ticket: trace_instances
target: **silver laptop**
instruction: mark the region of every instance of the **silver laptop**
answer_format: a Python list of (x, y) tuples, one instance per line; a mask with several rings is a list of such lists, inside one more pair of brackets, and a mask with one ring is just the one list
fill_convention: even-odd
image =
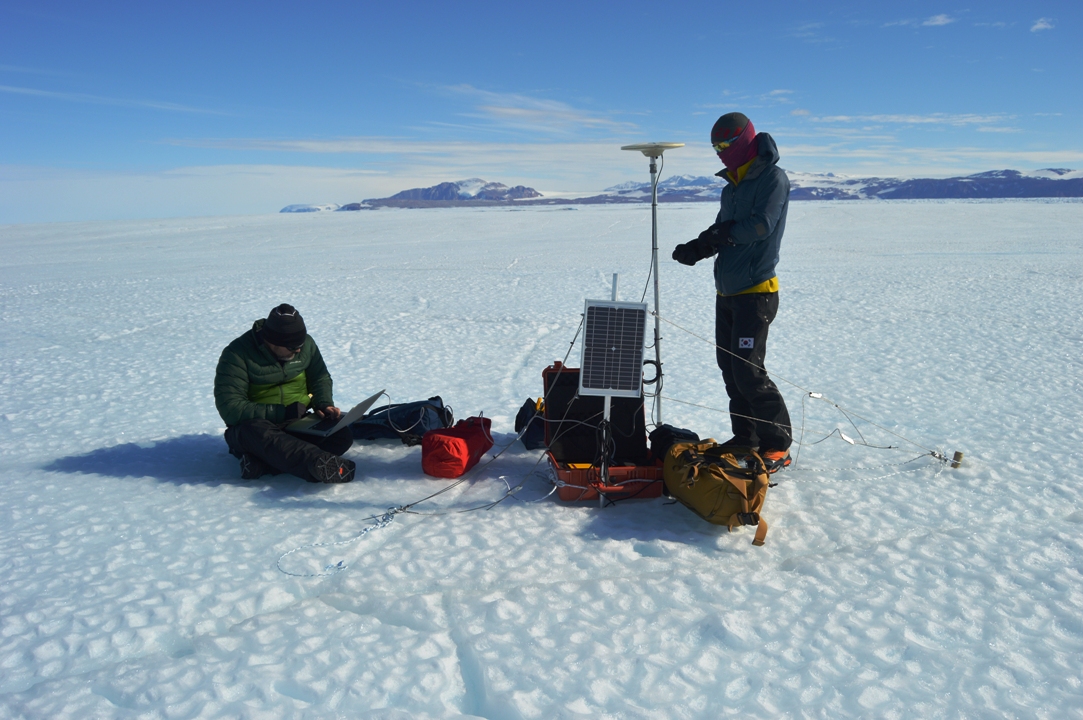
[(308, 415), (295, 421), (286, 427), (289, 432), (308, 434), (325, 437), (329, 436), (363, 417), (372, 405), (386, 392), (381, 390), (355, 406), (349, 411), (341, 415), (337, 420), (333, 418), (321, 418), (313, 414)]

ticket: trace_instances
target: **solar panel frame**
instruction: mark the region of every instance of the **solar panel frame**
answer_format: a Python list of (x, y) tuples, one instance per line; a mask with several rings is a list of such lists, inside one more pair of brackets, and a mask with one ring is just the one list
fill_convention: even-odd
[(579, 389), (580, 395), (620, 397), (640, 397), (642, 392), (644, 343), (646, 334), (647, 304), (630, 302), (586, 300)]

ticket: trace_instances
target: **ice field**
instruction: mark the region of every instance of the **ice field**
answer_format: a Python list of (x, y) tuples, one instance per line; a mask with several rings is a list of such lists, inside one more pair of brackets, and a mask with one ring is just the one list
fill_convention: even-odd
[[(801, 444), (766, 499), (767, 545), (753, 548), (748, 528), (731, 533), (662, 498), (600, 505), (557, 501), (540, 458), (514, 441), (513, 417), (526, 398), (542, 395), (541, 371), (568, 352), (586, 298), (609, 298), (612, 272), (620, 273), (620, 299), (638, 301), (649, 278), (650, 206), (384, 211), (0, 227), (0, 363), (0, 718), (485, 718), (489, 720), (600, 718), (1083, 718), (1083, 201), (792, 202), (779, 267), (781, 298), (766, 364), (786, 398)], [(281, 561), (291, 572), (312, 573), (341, 560), (348, 568), (325, 578), (293, 578), (277, 568), (280, 556), (303, 545), (349, 540), (387, 509), (424, 498), (451, 483), (422, 475), (419, 449), (391, 441), (356, 444), (350, 452), (363, 478), (348, 485), (323, 487), (283, 475), (245, 483), (226, 448), (211, 392), (221, 349), (281, 301), (296, 305), (325, 356), (343, 408), (384, 387), (396, 403), (440, 395), (459, 418), (482, 413), (493, 419), (497, 445), (470, 480), (350, 544), (302, 549)], [(711, 345), (714, 306), (710, 265), (678, 266), (668, 252), (712, 223), (715, 205), (661, 205), (664, 421), (722, 440), (729, 437), (725, 393)], [(965, 452), (963, 467), (951, 470), (926, 454)]]

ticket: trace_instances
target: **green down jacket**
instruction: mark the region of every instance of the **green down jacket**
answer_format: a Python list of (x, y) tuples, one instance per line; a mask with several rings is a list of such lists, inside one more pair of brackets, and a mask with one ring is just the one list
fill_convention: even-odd
[(311, 336), (307, 336), (301, 349), (295, 357), (287, 361), (279, 361), (257, 335), (266, 320), (260, 319), (255, 322), (251, 330), (229, 344), (222, 352), (216, 369), (214, 392), (216, 408), (228, 427), (252, 419), (261, 418), (277, 423), (285, 422), (285, 407), (298, 402), (317, 408), (333, 405), (332, 392), (332, 380), (319, 350)]

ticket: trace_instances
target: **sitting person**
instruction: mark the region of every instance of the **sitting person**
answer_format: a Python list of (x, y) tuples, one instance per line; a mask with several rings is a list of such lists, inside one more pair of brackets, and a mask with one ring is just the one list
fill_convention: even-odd
[(339, 483), (352, 481), (355, 474), (355, 462), (341, 457), (352, 445), (353, 438), (348, 427), (325, 437), (291, 433), (286, 426), (305, 415), (311, 407), (317, 416), (337, 418), (342, 414), (332, 400), (332, 380), (316, 343), (309, 337), (302, 317), (291, 305), (282, 304), (272, 309), (266, 320), (256, 320), (251, 330), (229, 344), (222, 352), (216, 370), (214, 393), (216, 408), (227, 426), (224, 436), (231, 454), (239, 458), (242, 479), (256, 479), (265, 474), (287, 472), (310, 482)]

